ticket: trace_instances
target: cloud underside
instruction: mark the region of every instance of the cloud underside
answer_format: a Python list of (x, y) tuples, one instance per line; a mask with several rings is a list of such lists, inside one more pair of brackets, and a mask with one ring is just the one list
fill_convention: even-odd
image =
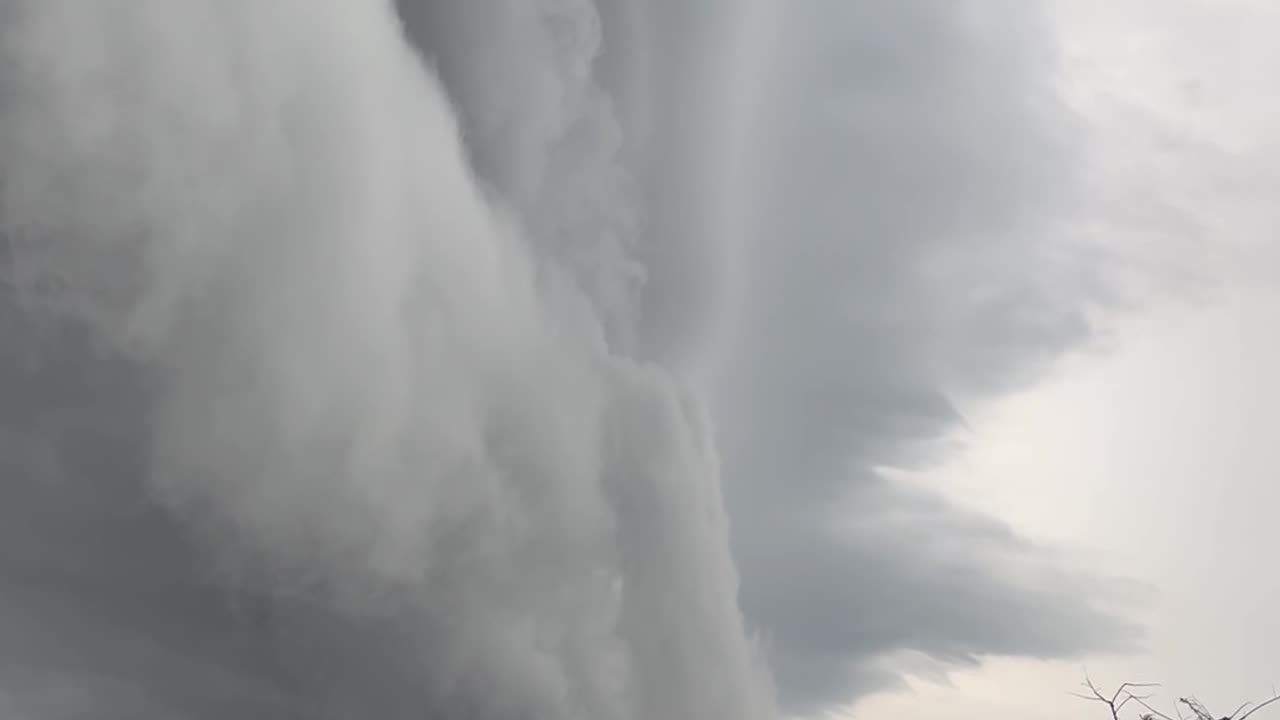
[[(1068, 569), (999, 522), (890, 479), (878, 469), (928, 467), (958, 419), (953, 397), (990, 397), (1024, 384), (1055, 355), (1089, 341), (1086, 307), (1106, 298), (1096, 255), (1059, 231), (1077, 190), (1073, 128), (1054, 100), (1052, 41), (1027, 3), (810, 1), (777, 14), (738, 200), (744, 230), (726, 236), (722, 139), (740, 128), (726, 58), (752, 55), (739, 29), (755, 4), (402, 0), (397, 8), (314, 8), (292, 0), (144, 2), (133, 6), (2, 0), (0, 80), (0, 224), (7, 238), (0, 327), (0, 711), (33, 718), (263, 717), (732, 718), (774, 717), (774, 685), (787, 711), (827, 709), (897, 681), (882, 661), (906, 650), (961, 664), (989, 655), (1060, 657), (1134, 646), (1138, 629), (1102, 608), (1105, 582)], [(673, 369), (711, 353), (722, 370), (709, 409)]]
[(1135, 626), (1108, 613), (1108, 583), (1069, 570), (995, 519), (967, 510), (879, 471), (883, 468), (924, 470), (946, 457), (944, 439), (960, 427), (958, 404), (1027, 386), (1055, 356), (1090, 343), (1089, 313), (1109, 299), (1107, 259), (1068, 232), (1080, 193), (1076, 120), (1056, 98), (1053, 40), (1030, 3), (810, 2), (790, 8), (762, 142), (761, 180), (747, 256), (753, 259), (742, 326), (718, 409), (727, 497), (746, 615), (771, 633), (773, 668), (784, 700), (794, 709), (815, 710), (894, 681), (881, 661), (906, 650), (950, 663), (967, 663), (983, 656), (1076, 657), (1095, 651), (1131, 649), (1139, 639)]

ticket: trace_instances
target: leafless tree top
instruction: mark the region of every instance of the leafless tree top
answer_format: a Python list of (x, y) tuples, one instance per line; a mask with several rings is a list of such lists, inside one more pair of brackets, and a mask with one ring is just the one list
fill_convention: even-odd
[[(1138, 715), (1139, 720), (1245, 720), (1258, 711), (1280, 700), (1280, 694), (1273, 693), (1271, 697), (1257, 704), (1250, 702), (1243, 703), (1230, 714), (1218, 717), (1212, 713), (1194, 696), (1180, 697), (1174, 706), (1175, 716), (1171, 716), (1153, 707), (1149, 702), (1151, 695), (1142, 690), (1159, 687), (1158, 683), (1145, 683), (1125, 682), (1120, 685), (1108, 696), (1086, 675), (1083, 685), (1088, 692), (1070, 693), (1077, 697), (1106, 705), (1113, 720), (1120, 720), (1122, 710), (1131, 703), (1145, 710)], [(1192, 714), (1187, 716), (1181, 709), (1184, 705)]]

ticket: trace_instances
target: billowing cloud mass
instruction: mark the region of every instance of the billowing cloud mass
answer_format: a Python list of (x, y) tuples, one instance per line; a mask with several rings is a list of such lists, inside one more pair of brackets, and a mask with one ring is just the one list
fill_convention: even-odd
[(615, 352), (629, 334), (630, 228), (613, 121), (589, 75), (600, 25), (589, 2), (445, 9), (425, 23), (449, 23), (463, 42), (476, 22), (532, 75), (498, 75), (437, 36), (425, 49), (456, 82), (459, 107), (493, 123), (460, 128), (448, 96), (402, 34), (394, 8), (384, 3), (202, 2), (82, 3), (6, 2), (2, 206), (14, 288), (8, 297), (5, 546), (1, 683), (16, 711), (35, 717), (200, 717), (765, 718), (773, 715), (770, 683), (739, 615), (710, 428), (697, 396), (668, 373)]
[[(1054, 100), (1050, 41), (1026, 3), (818, 1), (766, 12), (767, 2), (642, 3), (619, 0), (410, 0), (356, 3), (262, 0), (0, 0), (0, 229), (5, 237), (0, 310), (0, 710), (15, 718), (209, 718), (758, 719), (842, 703), (894, 679), (880, 661), (907, 650), (961, 663), (988, 654), (1059, 656), (1132, 644), (1136, 631), (1095, 604), (1104, 589), (990, 520), (889, 481), (879, 469), (921, 465), (957, 418), (952, 396), (985, 396), (1019, 384), (1056, 353), (1088, 339), (1084, 303), (1105, 296), (1091, 247), (1063, 236), (1076, 185), (1071, 126)], [(715, 385), (686, 371), (715, 356)]]

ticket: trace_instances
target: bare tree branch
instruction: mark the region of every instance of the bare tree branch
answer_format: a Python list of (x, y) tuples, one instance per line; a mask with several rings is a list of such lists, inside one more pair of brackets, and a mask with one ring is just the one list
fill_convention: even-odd
[[(1149, 712), (1142, 717), (1148, 720), (1152, 718), (1159, 718), (1162, 720), (1175, 720), (1165, 713), (1156, 709), (1145, 701), (1145, 698), (1138, 698), (1134, 700)], [(1179, 711), (1178, 716), (1178, 720), (1185, 720)]]
[[(1126, 682), (1117, 687), (1113, 694), (1108, 697), (1101, 691), (1086, 673), (1084, 685), (1090, 692), (1089, 696), (1082, 693), (1069, 693), (1075, 696), (1089, 701), (1098, 702), (1106, 705), (1111, 713), (1113, 720), (1120, 720), (1120, 712), (1128, 702), (1135, 701), (1144, 705), (1149, 696), (1145, 695), (1135, 695), (1130, 689), (1160, 687), (1155, 683), (1146, 683)], [(1173, 720), (1169, 718), (1165, 720)]]
[(1280, 694), (1275, 694), (1275, 693), (1273, 688), (1273, 696), (1269, 699), (1263, 702), (1241, 715), (1238, 720), (1245, 720), (1250, 716), (1259, 710), (1280, 700)]
[[(1086, 673), (1083, 685), (1089, 693), (1072, 692), (1068, 694), (1092, 702), (1096, 702), (1107, 706), (1113, 720), (1121, 720), (1120, 715), (1125, 706), (1131, 702), (1143, 708), (1146, 712), (1138, 714), (1139, 720), (1176, 720), (1170, 715), (1155, 708), (1148, 701), (1152, 696), (1148, 694), (1140, 694), (1134, 691), (1143, 688), (1154, 688), (1160, 685), (1155, 683), (1145, 683), (1127, 682), (1120, 684), (1111, 695), (1103, 693)], [(1217, 719), (1195, 695), (1180, 698), (1173, 704), (1177, 720), (1246, 720), (1255, 713), (1264, 708), (1280, 701), (1280, 695), (1273, 686), (1273, 692), (1270, 698), (1256, 705), (1251, 702), (1244, 702), (1231, 714)], [(1186, 706), (1195, 717), (1188, 718), (1182, 714), (1180, 706)]]
[(1245, 702), (1240, 705), (1230, 716), (1228, 716), (1227, 720), (1237, 720), (1237, 715), (1238, 715), (1252, 704), (1252, 702)]

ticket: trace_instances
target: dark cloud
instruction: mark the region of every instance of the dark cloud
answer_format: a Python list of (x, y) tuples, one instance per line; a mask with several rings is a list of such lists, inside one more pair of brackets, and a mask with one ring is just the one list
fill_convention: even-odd
[[(622, 153), (640, 209), (635, 251), (643, 266), (641, 346), (661, 356), (687, 346), (714, 317), (716, 274), (725, 272), (723, 244), (743, 242), (750, 265), (741, 335), (731, 354), (718, 408), (726, 491), (747, 614), (769, 637), (781, 690), (794, 709), (815, 709), (896, 682), (880, 661), (906, 649), (965, 664), (987, 654), (1057, 657), (1134, 645), (1137, 628), (1104, 612), (1102, 581), (1056, 567), (1054, 557), (1010, 533), (999, 521), (909, 492), (876, 472), (883, 466), (923, 467), (943, 456), (939, 440), (962, 421), (953, 398), (991, 397), (1029, 382), (1054, 356), (1091, 340), (1088, 311), (1111, 298), (1104, 256), (1068, 232), (1080, 184), (1078, 123), (1056, 96), (1053, 39), (1034, 8), (1022, 3), (805, 3), (782, 12), (781, 38), (752, 159), (761, 178), (749, 218), (757, 230), (746, 238), (723, 238), (709, 232), (706, 146), (724, 124), (723, 48), (733, 10), (720, 2), (678, 6), (602, 3), (604, 40), (598, 75), (624, 129)], [(474, 93), (471, 64), (497, 63), (510, 83), (527, 64), (504, 42), (505, 49), (443, 70), (444, 81), (460, 99)], [(474, 47), (479, 39), (453, 37), (453, 47)], [(471, 138), (480, 152), (491, 143), (482, 134)], [(438, 2), (436, 12), (458, 12), (457, 6)], [(424, 21), (424, 47), (436, 43)]]
[[(764, 636), (784, 699), (796, 710), (820, 709), (899, 681), (884, 661), (905, 650), (960, 664), (991, 654), (1058, 657), (1133, 644), (1137, 631), (1097, 606), (1108, 589), (989, 519), (888, 479), (879, 468), (927, 466), (961, 418), (954, 397), (991, 396), (1026, 382), (1054, 355), (1090, 339), (1085, 306), (1103, 297), (1094, 256), (1060, 231), (1077, 189), (1072, 124), (1053, 98), (1051, 41), (1027, 3), (816, 1), (787, 5), (765, 74), (767, 110), (754, 119), (747, 237), (724, 234), (725, 138), (744, 120), (730, 90), (747, 2), (682, 3), (401, 0), (399, 17), (454, 105), (447, 111), (377, 9), (294, 11), (288, 2), (184, 2), (71, 14), (59, 3), (0, 0), (0, 223), (10, 247), (0, 305), (0, 482), (0, 708), (40, 718), (181, 716), (254, 718), (347, 716), (525, 718), (747, 718), (773, 715), (771, 691), (733, 597)], [(746, 288), (719, 393), (715, 436), (698, 401), (662, 367), (706, 351), (735, 281)], [(728, 558), (722, 485), (738, 568)]]
[[(741, 617), (709, 423), (701, 400), (668, 370), (626, 356), (639, 320), (631, 290), (636, 272), (617, 121), (590, 76), (600, 32), (590, 1), (438, 6), (425, 19), (451, 30), (429, 38), (456, 106), (406, 43), (391, 4), (311, 6), (252, 1), (77, 5), (11, 0), (15, 18), (0, 34), (0, 118), (0, 231), (14, 250), (5, 259), (3, 390), (11, 401), (3, 428), (6, 545), (0, 568), (0, 700), (18, 717), (239, 717), (714, 718), (774, 717), (773, 686)], [(496, 54), (448, 39), (500, 41)]]
[(990, 519), (922, 495), (879, 473), (883, 467), (924, 468), (941, 459), (941, 440), (963, 422), (955, 402), (1021, 387), (1059, 353), (1090, 341), (1088, 311), (1105, 298), (1089, 248), (1064, 233), (1078, 188), (1072, 117), (1055, 99), (1052, 41), (1031, 4), (959, 2), (814, 2), (790, 6), (763, 145), (770, 154), (753, 218), (751, 292), (719, 406), (726, 484), (745, 612), (770, 633), (778, 684), (792, 708), (810, 710), (849, 700), (852, 686), (870, 689), (893, 678), (878, 663), (905, 650), (953, 663), (989, 655), (1060, 657), (1133, 646), (1136, 629), (1106, 612), (1100, 580), (1056, 568), (1057, 560)]
[[(715, 228), (717, 188), (726, 182), (718, 151), (734, 119), (727, 89), (740, 67), (733, 65), (741, 15), (754, 4), (712, 0), (676, 5), (656, 5), (618, 0), (597, 1), (598, 22), (558, 9), (494, 0), (460, 3), (443, 0), (398, 0), (410, 37), (438, 70), (461, 115), (467, 143), (480, 176), (521, 209), (537, 240), (570, 257), (580, 284), (615, 307), (636, 305), (634, 327), (614, 331), (615, 338), (626, 337), (631, 353), (678, 364), (699, 353), (720, 318), (730, 277), (729, 241)], [(592, 75), (564, 73), (549, 81), (545, 68), (570, 65), (588, 59)], [(560, 25), (551, 33), (537, 26), (544, 15)], [(596, 239), (585, 246), (573, 245), (591, 234)]]

